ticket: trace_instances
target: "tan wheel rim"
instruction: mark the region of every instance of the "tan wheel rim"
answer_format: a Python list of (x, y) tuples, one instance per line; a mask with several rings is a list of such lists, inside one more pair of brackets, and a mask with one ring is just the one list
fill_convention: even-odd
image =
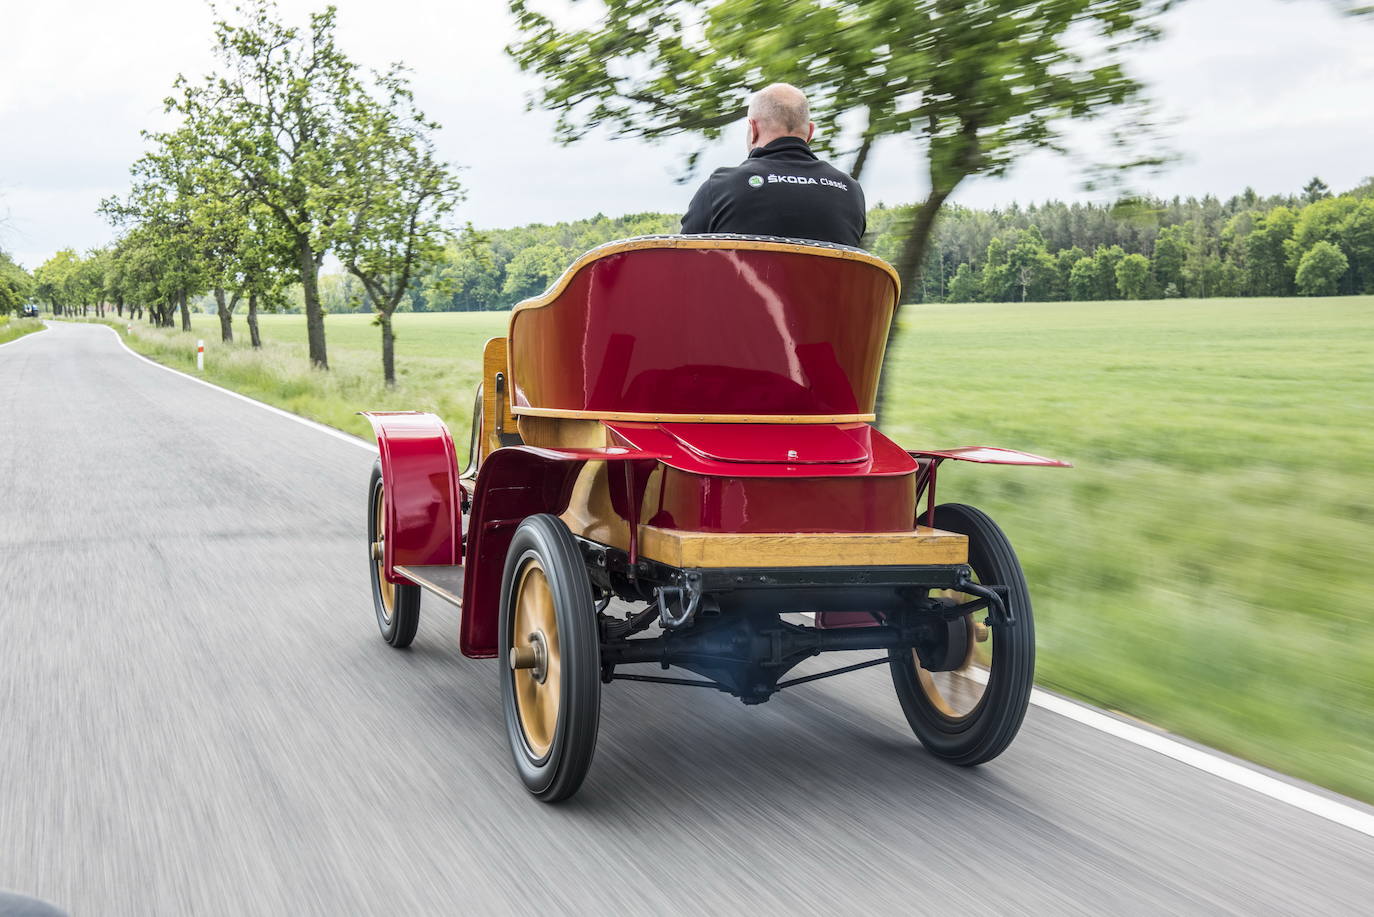
[[(921, 667), (919, 657), (913, 652), (916, 673), (923, 692), (931, 703), (942, 715), (951, 720), (964, 720), (976, 710), (986, 691), (992, 660), (992, 642), (985, 630), (983, 643), (976, 640), (978, 630), (971, 613), (963, 618), (968, 630), (969, 652), (960, 667), (951, 671), (930, 672)], [(947, 590), (940, 594), (962, 603), (974, 600), (974, 596)]]
[[(381, 601), (383, 617), (388, 624), (392, 620), (395, 598), (395, 586), (385, 577), (385, 562), (383, 552), (379, 550), (374, 552), (376, 556), (374, 562), (376, 568), (379, 593)], [(384, 497), (384, 488), (378, 486), (374, 503), (376, 545), (384, 545), (386, 530), (386, 519)]]
[(516, 706), (526, 743), (535, 757), (541, 758), (548, 754), (556, 732), (561, 696), (561, 656), (554, 600), (544, 570), (537, 560), (529, 559), (522, 568), (513, 598), (514, 610), (512, 631), (509, 638), (516, 649), (537, 647), (541, 658), (539, 666), (513, 670)]

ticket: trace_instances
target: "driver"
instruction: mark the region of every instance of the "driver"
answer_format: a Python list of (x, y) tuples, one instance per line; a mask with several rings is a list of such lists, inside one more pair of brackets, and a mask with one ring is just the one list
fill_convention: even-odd
[(789, 237), (858, 246), (866, 228), (866, 208), (862, 189), (854, 179), (815, 156), (808, 145), (815, 131), (805, 94), (791, 84), (775, 83), (753, 94), (748, 108), (747, 127), (748, 158), (738, 166), (718, 168), (695, 194), (682, 221), (682, 234), (729, 233)]

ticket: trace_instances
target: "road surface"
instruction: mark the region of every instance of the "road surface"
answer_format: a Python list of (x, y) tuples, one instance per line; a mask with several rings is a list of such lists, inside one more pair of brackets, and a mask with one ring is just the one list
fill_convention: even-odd
[(1002, 758), (975, 771), (948, 767), (925, 755), (908, 731), (883, 668), (796, 688), (755, 709), (713, 692), (617, 682), (605, 691), (600, 741), (590, 780), (571, 803), (549, 808), (528, 797), (513, 774), (500, 717), (495, 664), (459, 656), (456, 610), (427, 598), (414, 648), (397, 652), (379, 640), (370, 603), (363, 531), (368, 451), (137, 359), (105, 327), (59, 324), (0, 349), (0, 575), (0, 885), (87, 915), (245, 915), (671, 913), (714, 914), (1356, 914), (1374, 909), (1374, 838), (1043, 709), (1033, 707), (1018, 739)]

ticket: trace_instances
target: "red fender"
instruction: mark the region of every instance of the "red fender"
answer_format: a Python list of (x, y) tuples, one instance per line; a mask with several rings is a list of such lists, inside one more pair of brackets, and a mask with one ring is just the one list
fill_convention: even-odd
[(918, 459), (927, 458), (938, 460), (948, 459), (978, 463), (1012, 465), (1055, 467), (1074, 467), (1069, 463), (1015, 450), (986, 446), (972, 446), (941, 450), (925, 450), (909, 451), (910, 455)]
[[(642, 463), (651, 465), (660, 457), (655, 453), (617, 447), (556, 449), (528, 446), (510, 446), (493, 451), (480, 466), (473, 497), (468, 545), (466, 550), (459, 645), (464, 656), (490, 659), (498, 654), (498, 624), (502, 581), (507, 553), (517, 525), (529, 516), (541, 513), (560, 514), (567, 508), (572, 486), (580, 469), (588, 461), (630, 462), (632, 468)], [(637, 508), (638, 494), (628, 496)]]
[(1069, 463), (1024, 452), (997, 447), (983, 446), (973, 446), (941, 450), (908, 451), (910, 455), (917, 460), (920, 466), (917, 481), (917, 505), (924, 494), (926, 501), (926, 524), (933, 527), (936, 475), (939, 465), (946, 460), (952, 460), (986, 464), (1072, 468)]
[(379, 446), (387, 516), (383, 556), (385, 577), (392, 583), (409, 583), (407, 579), (394, 573), (397, 565), (457, 565), (460, 561), (462, 541), (461, 495), (455, 448), (447, 427), (436, 415), (418, 412), (361, 412), (371, 421)]

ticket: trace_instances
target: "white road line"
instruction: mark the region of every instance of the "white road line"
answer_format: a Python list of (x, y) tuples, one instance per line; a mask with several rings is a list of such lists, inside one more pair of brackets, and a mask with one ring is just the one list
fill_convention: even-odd
[(288, 419), (345, 442), (375, 452), (377, 448), (374, 444), (336, 429), (209, 382), (152, 360), (132, 350), (125, 342), (116, 329), (108, 325), (96, 325), (107, 329), (115, 335), (118, 342), (129, 354), (152, 366), (222, 393), (228, 396), (256, 406), (284, 418)]
[(1032, 694), (1031, 703), (1079, 723), (1155, 752), (1257, 793), (1370, 836), (1374, 836), (1374, 814), (1264, 774), (1208, 751), (1131, 724), (1089, 707), (1036, 688)]
[[(1208, 751), (1134, 725), (1089, 707), (1037, 688), (1032, 691), (1031, 701), (1033, 705), (1192, 767), (1221, 779), (1374, 838), (1374, 814), (1264, 774)], [(149, 364), (339, 439), (370, 450), (376, 449), (371, 443), (160, 364), (135, 352), (127, 346), (114, 328), (102, 325), (113, 333), (127, 352)]]

